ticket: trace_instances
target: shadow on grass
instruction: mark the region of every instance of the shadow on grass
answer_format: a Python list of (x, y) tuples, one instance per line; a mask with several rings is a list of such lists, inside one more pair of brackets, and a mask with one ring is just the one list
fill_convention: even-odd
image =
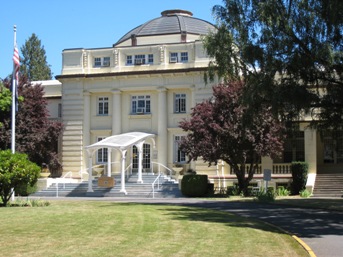
[[(174, 219), (185, 219), (196, 221), (224, 223), (229, 226), (240, 227), (248, 227), (280, 233), (275, 227), (265, 225), (265, 223), (260, 223), (254, 221), (259, 220), (272, 224), (285, 230), (302, 238), (318, 238), (327, 235), (343, 236), (343, 215), (341, 212), (329, 211), (317, 209), (301, 208), (288, 205), (269, 204), (265, 204), (254, 202), (246, 202), (206, 201), (194, 203), (145, 203), (150, 205), (159, 205), (164, 206), (164, 210), (169, 210)], [(180, 205), (184, 208), (176, 209), (171, 208), (167, 209), (168, 205)], [(144, 203), (119, 203), (122, 204), (135, 205)], [(241, 217), (228, 215), (229, 213), (238, 215)], [(240, 217), (249, 218), (244, 219)]]
[[(116, 203), (116, 205), (125, 206), (133, 206), (131, 207), (142, 205), (160, 206), (161, 210), (166, 211), (169, 218), (173, 220), (187, 220), (197, 222), (216, 223), (225, 224), (226, 226), (242, 228), (249, 228), (261, 230), (268, 232), (279, 233), (285, 234), (283, 233), (285, 232), (275, 227), (255, 219), (247, 218), (243, 217), (224, 211), (218, 210), (211, 208), (204, 208), (200, 206), (188, 206), (183, 204), (167, 203)], [(173, 208), (169, 206), (179, 206), (179, 208)]]

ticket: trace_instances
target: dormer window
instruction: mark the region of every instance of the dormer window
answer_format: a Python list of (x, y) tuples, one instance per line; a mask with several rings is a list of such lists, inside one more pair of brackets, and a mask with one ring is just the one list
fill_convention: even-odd
[(170, 58), (169, 62), (172, 63), (187, 63), (188, 61), (188, 52), (171, 52), (170, 54)]
[(110, 65), (110, 57), (95, 57), (94, 60), (94, 67), (109, 67)]
[(138, 55), (127, 55), (126, 58), (126, 65), (140, 65), (149, 64), (153, 64), (154, 60), (153, 54), (140, 54)]

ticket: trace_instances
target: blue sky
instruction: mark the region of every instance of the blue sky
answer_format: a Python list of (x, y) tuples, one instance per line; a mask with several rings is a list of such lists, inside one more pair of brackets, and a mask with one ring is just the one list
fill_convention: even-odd
[(34, 33), (37, 35), (46, 51), (47, 61), (50, 65), (54, 76), (61, 74), (62, 56), (62, 50), (70, 48), (90, 48), (109, 47), (128, 31), (141, 24), (149, 20), (159, 17), (162, 11), (170, 9), (184, 9), (192, 12), (193, 16), (210, 22), (215, 23), (211, 10), (214, 5), (222, 4), (222, 0), (136, 0), (126, 1), (116, 0), (51, 0), (19, 0), (15, 1), (2, 1), (1, 6), (0, 39), (0, 78), (4, 78), (12, 72), (13, 63), (12, 62), (14, 38), (13, 25), (17, 25), (17, 43), (19, 51), (29, 37)]

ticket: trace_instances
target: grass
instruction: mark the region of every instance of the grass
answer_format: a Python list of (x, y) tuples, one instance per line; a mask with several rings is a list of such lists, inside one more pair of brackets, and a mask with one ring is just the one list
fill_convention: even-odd
[(296, 196), (292, 196), (294, 197), (282, 197), (276, 198), (275, 204), (280, 204), (293, 206), (305, 208), (310, 208), (323, 209), (331, 211), (343, 211), (343, 198), (303, 198)]
[(0, 232), (1, 256), (234, 256), (308, 256), (304, 249), (288, 235), (266, 224), (214, 210), (168, 205), (102, 202), (94, 201), (52, 201), (50, 206), (35, 208), (26, 207), (10, 208), (0, 208)]

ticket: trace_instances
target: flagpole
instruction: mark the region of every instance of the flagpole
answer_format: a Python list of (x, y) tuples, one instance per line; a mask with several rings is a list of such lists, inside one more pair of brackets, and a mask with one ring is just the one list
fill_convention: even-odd
[[(12, 125), (11, 134), (11, 146), (12, 154), (16, 153), (15, 152), (15, 124), (16, 106), (16, 97), (17, 91), (16, 93), (17, 88), (16, 83), (19, 82), (15, 80), (17, 80), (17, 70), (16, 65), (17, 64), (13, 63), (12, 86), (12, 118), (11, 123), (12, 121), (11, 127)], [(16, 25), (14, 25), (14, 51), (18, 50), (17, 49), (16, 42)], [(15, 199), (15, 195), (14, 188), (12, 188), (11, 191), (12, 191), (11, 200), (14, 201)]]
[[(11, 148), (13, 155), (15, 152), (15, 122), (16, 104), (16, 71), (15, 64), (13, 64), (12, 84), (12, 119), (11, 140)], [(14, 49), (16, 46), (16, 25), (14, 25)]]

